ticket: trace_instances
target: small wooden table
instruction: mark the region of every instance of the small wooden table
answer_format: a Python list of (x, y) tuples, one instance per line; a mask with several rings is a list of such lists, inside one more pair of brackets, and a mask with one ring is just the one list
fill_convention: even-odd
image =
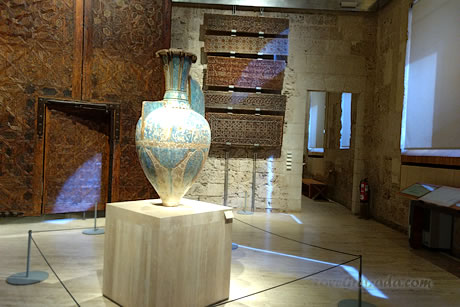
[(304, 195), (314, 200), (320, 195), (324, 197), (325, 198), (327, 198), (324, 193), (325, 193), (327, 186), (327, 184), (313, 179), (311, 178), (303, 178), (302, 181), (302, 190)]

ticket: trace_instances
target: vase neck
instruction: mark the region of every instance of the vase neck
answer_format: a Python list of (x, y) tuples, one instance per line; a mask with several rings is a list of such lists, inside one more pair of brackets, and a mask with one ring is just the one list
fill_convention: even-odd
[(164, 65), (163, 64), (165, 79), (165, 89), (164, 100), (170, 102), (169, 105), (182, 108), (191, 106), (190, 105), (187, 92), (188, 78), (192, 62), (192, 57), (182, 54), (167, 53), (161, 55), (162, 60)]

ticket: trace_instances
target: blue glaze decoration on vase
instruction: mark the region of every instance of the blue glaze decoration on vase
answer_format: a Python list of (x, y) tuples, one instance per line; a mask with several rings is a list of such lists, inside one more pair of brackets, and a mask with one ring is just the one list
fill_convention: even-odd
[[(189, 78), (190, 67), (196, 60), (196, 55), (177, 49), (163, 49), (155, 54), (162, 58), (165, 77), (165, 85), (166, 91), (162, 101), (144, 101), (141, 115), (136, 128), (136, 146), (142, 168), (146, 176), (160, 196), (163, 206), (176, 206), (180, 204), (180, 200), (185, 194), (197, 178), (208, 156), (211, 137), (210, 127), (204, 116), (200, 114), (202, 109), (204, 115), (204, 100), (201, 108), (198, 93)], [(196, 98), (194, 106), (200, 113), (192, 109), (192, 95)]]

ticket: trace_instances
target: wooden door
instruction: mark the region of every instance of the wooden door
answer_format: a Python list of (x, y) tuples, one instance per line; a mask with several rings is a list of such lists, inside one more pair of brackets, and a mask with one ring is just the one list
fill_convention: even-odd
[(109, 114), (98, 110), (83, 110), (72, 107), (57, 107), (47, 107), (46, 114), (45, 152), (43, 210), (44, 214), (88, 211), (98, 204), (98, 209), (104, 209), (107, 198), (109, 155), (110, 151), (109, 144), (109, 131), (110, 121)]

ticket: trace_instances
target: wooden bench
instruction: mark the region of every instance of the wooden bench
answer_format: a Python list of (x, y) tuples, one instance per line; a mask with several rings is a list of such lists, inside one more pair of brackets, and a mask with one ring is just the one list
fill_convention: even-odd
[(324, 193), (325, 193), (327, 186), (327, 184), (313, 179), (311, 178), (303, 178), (302, 181), (302, 194), (314, 200), (320, 195), (327, 199), (327, 198)]

